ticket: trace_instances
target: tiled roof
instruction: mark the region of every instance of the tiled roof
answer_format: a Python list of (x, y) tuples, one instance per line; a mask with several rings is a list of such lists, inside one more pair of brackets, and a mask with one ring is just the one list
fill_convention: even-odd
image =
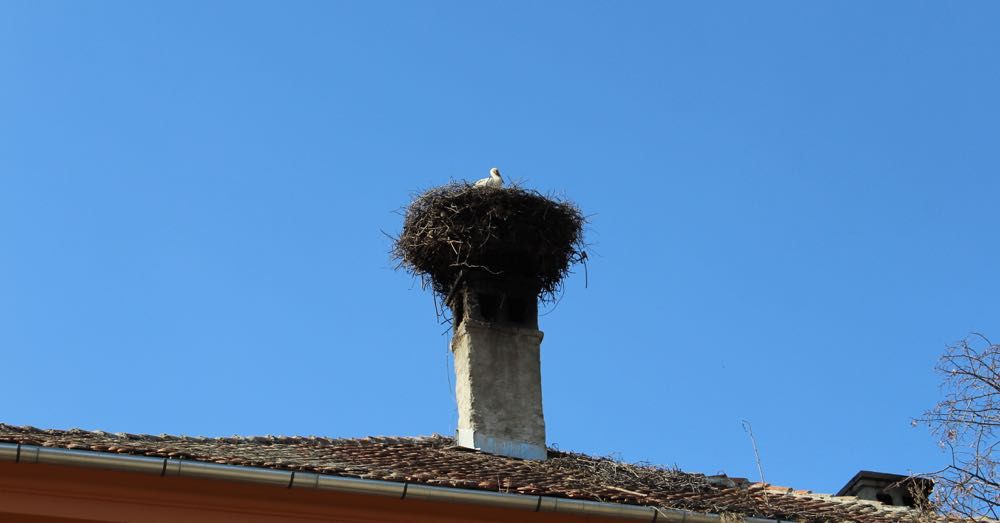
[(223, 464), (303, 471), (347, 477), (407, 482), (458, 488), (518, 493), (660, 507), (798, 521), (848, 521), (878, 523), (916, 521), (917, 511), (849, 497), (837, 497), (721, 476), (708, 476), (649, 466), (627, 464), (608, 459), (550, 450), (548, 460), (541, 462), (519, 460), (477, 452), (455, 446), (451, 438), (436, 435), (427, 437), (374, 437), (358, 439), (334, 439), (322, 437), (242, 437), (214, 438), (140, 435), (79, 430), (49, 430), (0, 424), (0, 442), (195, 460)]

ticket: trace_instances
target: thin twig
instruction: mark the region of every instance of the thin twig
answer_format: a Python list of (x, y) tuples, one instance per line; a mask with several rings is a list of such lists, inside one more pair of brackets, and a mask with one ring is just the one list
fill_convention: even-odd
[(753, 433), (751, 423), (747, 420), (743, 419), (741, 422), (746, 433), (747, 432), (750, 438), (754, 452), (761, 483), (766, 483), (756, 440)]

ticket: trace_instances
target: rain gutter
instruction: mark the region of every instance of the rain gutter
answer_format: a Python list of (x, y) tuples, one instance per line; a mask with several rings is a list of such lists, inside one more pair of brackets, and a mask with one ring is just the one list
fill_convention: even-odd
[[(589, 501), (545, 496), (504, 493), (433, 486), (407, 482), (399, 482), (343, 477), (306, 472), (218, 464), (192, 460), (142, 456), (92, 451), (55, 448), (0, 442), (0, 462), (8, 462), (82, 467), (157, 475), (234, 481), (270, 485), (283, 488), (326, 490), (345, 493), (394, 497), (401, 500), (412, 499), (434, 502), (459, 503), (536, 512), (553, 512), (582, 516), (618, 518), (651, 522), (678, 523), (721, 523), (721, 515), (655, 507)], [(770, 519), (745, 518), (746, 523), (781, 523)]]

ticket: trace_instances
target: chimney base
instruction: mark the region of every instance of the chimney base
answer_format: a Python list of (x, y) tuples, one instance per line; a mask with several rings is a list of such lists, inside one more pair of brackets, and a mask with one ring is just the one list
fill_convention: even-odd
[(456, 443), (460, 446), (477, 450), (488, 453), (523, 459), (543, 461), (547, 458), (546, 446), (528, 442), (516, 441), (479, 432), (472, 429), (461, 429), (456, 430)]

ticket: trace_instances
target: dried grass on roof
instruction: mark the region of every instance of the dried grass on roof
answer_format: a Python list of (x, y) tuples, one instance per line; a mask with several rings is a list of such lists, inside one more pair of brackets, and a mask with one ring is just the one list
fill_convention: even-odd
[[(674, 468), (667, 468), (646, 463), (626, 463), (610, 457), (595, 457), (579, 453), (559, 452), (550, 452), (550, 459), (541, 463), (541, 467), (574, 477), (585, 478), (588, 484), (616, 490), (622, 493), (625, 499), (631, 498), (634, 502), (641, 503), (648, 500), (652, 493), (665, 491), (691, 493), (705, 493), (714, 491), (719, 489), (705, 475), (687, 473)], [(600, 499), (600, 495), (592, 492), (593, 499)]]
[(477, 187), (465, 182), (456, 182), (428, 190), (416, 196), (405, 212), (403, 230), (396, 240), (392, 253), (405, 269), (428, 280), (436, 292), (446, 297), (460, 278), (480, 278), (518, 282), (533, 287), (542, 298), (553, 296), (572, 265), (584, 259), (583, 227), (586, 221), (582, 213), (572, 202), (555, 199), (516, 185), (501, 188)]

